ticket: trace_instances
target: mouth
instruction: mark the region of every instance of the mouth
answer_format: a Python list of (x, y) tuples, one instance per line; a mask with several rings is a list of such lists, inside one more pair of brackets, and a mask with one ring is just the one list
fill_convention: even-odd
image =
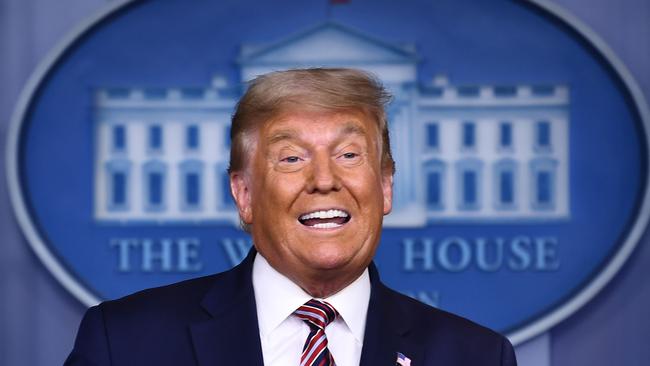
[(320, 229), (331, 229), (341, 227), (350, 221), (351, 215), (346, 211), (338, 209), (330, 209), (326, 210), (319, 210), (306, 213), (300, 216), (298, 220), (302, 225), (313, 228)]

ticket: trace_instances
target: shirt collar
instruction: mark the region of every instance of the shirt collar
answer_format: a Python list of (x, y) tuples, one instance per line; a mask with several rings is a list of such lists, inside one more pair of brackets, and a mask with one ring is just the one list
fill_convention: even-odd
[[(312, 298), (309, 294), (289, 279), (274, 269), (261, 254), (257, 253), (253, 265), (252, 279), (255, 295), (261, 337), (265, 337), (276, 328), (300, 306)], [(342, 320), (348, 327), (358, 341), (362, 344), (370, 295), (370, 282), (367, 268), (361, 276), (345, 288), (324, 300), (331, 304), (339, 313)]]
[(341, 317), (360, 344), (363, 344), (367, 313), (371, 289), (368, 269), (366, 268), (361, 275), (354, 282), (335, 294), (324, 300), (331, 304), (339, 313)]

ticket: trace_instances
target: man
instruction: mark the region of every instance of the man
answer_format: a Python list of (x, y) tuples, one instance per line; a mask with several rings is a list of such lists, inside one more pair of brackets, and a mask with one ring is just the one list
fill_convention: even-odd
[(243, 228), (252, 234), (254, 248), (240, 265), (227, 272), (146, 291), (90, 308), (82, 321), (74, 348), (65, 364), (73, 365), (339, 365), (447, 365), (516, 365), (512, 346), (504, 337), (462, 318), (437, 310), (390, 290), (381, 283), (372, 261), (380, 238), (383, 216), (391, 212), (394, 165), (391, 157), (385, 109), (389, 96), (377, 81), (364, 72), (347, 69), (309, 69), (270, 73), (256, 78), (238, 104), (231, 128), (232, 146), (230, 168), (231, 190), (238, 208)]

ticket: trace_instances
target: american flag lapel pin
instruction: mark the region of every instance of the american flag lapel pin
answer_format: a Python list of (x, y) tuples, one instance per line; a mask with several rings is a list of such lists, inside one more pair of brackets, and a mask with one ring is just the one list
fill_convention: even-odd
[(407, 357), (403, 354), (399, 352), (397, 352), (397, 355), (396, 366), (410, 366), (411, 364), (411, 359)]

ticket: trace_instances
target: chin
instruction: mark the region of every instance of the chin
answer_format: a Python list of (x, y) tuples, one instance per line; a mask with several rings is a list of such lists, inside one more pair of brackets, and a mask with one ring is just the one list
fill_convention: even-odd
[(317, 251), (312, 252), (312, 257), (309, 261), (310, 267), (315, 268), (321, 270), (333, 270), (348, 266), (351, 261), (351, 256), (344, 253), (334, 252), (321, 251), (315, 250)]

